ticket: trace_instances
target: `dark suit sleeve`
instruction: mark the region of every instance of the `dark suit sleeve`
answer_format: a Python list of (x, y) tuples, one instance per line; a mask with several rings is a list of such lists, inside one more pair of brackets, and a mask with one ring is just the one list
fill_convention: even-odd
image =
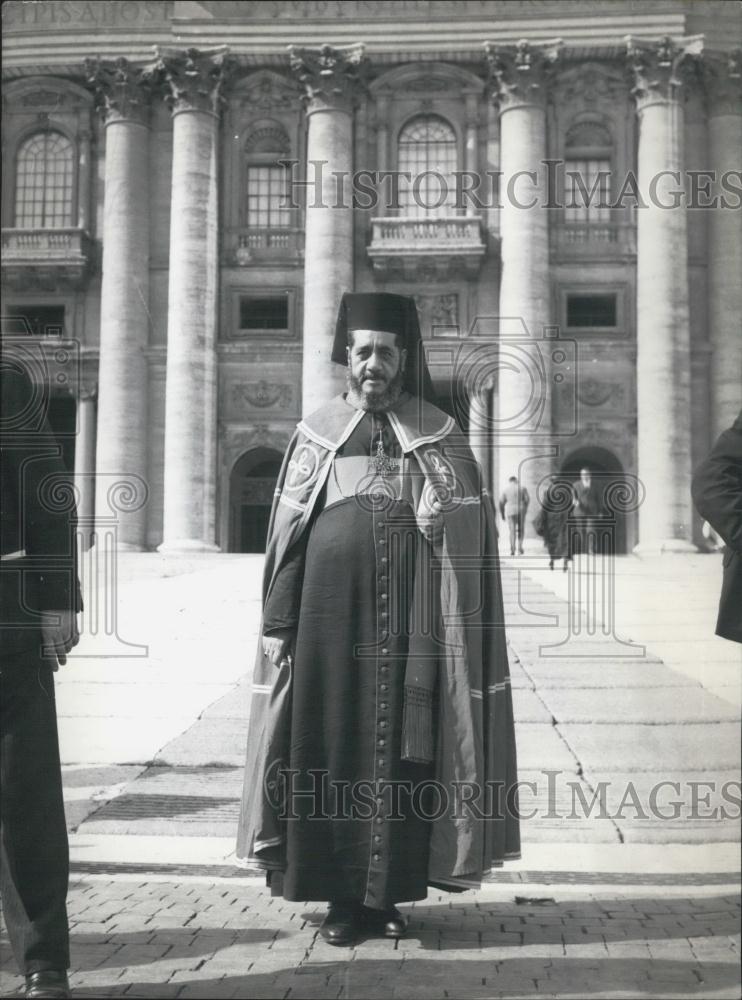
[(62, 461), (59, 445), (34, 392), (32, 384), (22, 369), (4, 371), (2, 388), (3, 444), (2, 453), (3, 477), (9, 477), (4, 495), (16, 508), (8, 514), (15, 527), (17, 546), (30, 557), (33, 598), (36, 610), (81, 610), (82, 605), (77, 572), (75, 536), (76, 528), (76, 510), (72, 490), (72, 477)]
[(698, 467), (693, 476), (691, 490), (694, 503), (698, 512), (714, 529), (731, 549), (742, 555), (742, 411), (733, 426), (721, 434), (708, 457)]

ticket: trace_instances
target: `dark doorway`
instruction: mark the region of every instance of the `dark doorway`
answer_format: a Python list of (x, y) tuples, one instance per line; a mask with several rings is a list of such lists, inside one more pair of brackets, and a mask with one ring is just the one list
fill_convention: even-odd
[(436, 379), (434, 385), (437, 407), (453, 418), (464, 433), (468, 433), (470, 420), (469, 407), (469, 395), (463, 384), (454, 378), (445, 380)]
[(257, 448), (243, 454), (234, 465), (230, 479), (230, 529), (229, 552), (261, 553), (265, 550), (270, 514), (276, 483), (281, 465), (281, 455), (272, 449)]
[[(581, 469), (587, 467), (591, 472), (592, 480), (597, 487), (605, 510), (615, 519), (615, 554), (626, 554), (634, 544), (635, 528), (633, 520), (636, 516), (635, 512), (625, 514), (616, 511), (617, 502), (615, 493), (618, 484), (626, 483), (623, 467), (615, 455), (610, 450), (596, 446), (588, 446), (576, 450), (568, 455), (562, 464), (559, 475), (560, 480), (574, 485), (579, 479)], [(627, 484), (627, 492), (633, 492)]]
[(62, 450), (62, 458), (67, 470), (71, 475), (74, 471), (76, 434), (76, 400), (72, 396), (52, 394), (49, 398), (48, 409), (46, 414), (48, 422), (52, 429)]

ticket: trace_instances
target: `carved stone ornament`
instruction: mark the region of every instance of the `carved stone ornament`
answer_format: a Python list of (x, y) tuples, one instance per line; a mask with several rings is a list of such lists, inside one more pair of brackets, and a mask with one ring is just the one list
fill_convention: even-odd
[(459, 298), (457, 293), (449, 293), (440, 295), (416, 294), (414, 298), (419, 312), (421, 326), (424, 330), (433, 332), (436, 328), (454, 328), (458, 333), (459, 323)]
[(725, 114), (742, 114), (742, 50), (737, 49), (726, 53), (704, 53), (700, 66), (708, 104), (708, 112), (710, 116)]
[(545, 104), (546, 89), (559, 55), (562, 40), (557, 39), (552, 42), (536, 44), (521, 40), (516, 45), (498, 45), (485, 42), (485, 55), (493, 99), (503, 112), (513, 107)]
[(152, 87), (152, 68), (133, 67), (125, 58), (121, 57), (114, 60), (85, 59), (85, 67), (87, 80), (95, 89), (97, 103), (99, 108), (103, 113), (107, 124), (118, 121), (133, 121), (146, 124), (149, 117), (149, 110)]
[(688, 81), (690, 68), (703, 51), (704, 43), (703, 35), (686, 37), (676, 43), (667, 35), (657, 42), (644, 42), (628, 37), (626, 44), (627, 62), (631, 76), (632, 90), (639, 111), (649, 105), (678, 100), (681, 87)]
[(326, 45), (318, 49), (311, 49), (289, 46), (290, 66), (303, 89), (303, 99), (307, 112), (324, 109), (337, 109), (350, 110), (359, 92), (365, 85), (368, 63), (364, 55), (364, 45), (358, 44), (341, 49)]
[(231, 386), (231, 401), (236, 408), (243, 409), (247, 406), (262, 409), (268, 408), (279, 404), (282, 408), (290, 405), (292, 397), (292, 387), (287, 384), (274, 384), (261, 379), (259, 382), (243, 383)]
[(156, 47), (156, 71), (166, 85), (165, 99), (174, 115), (186, 111), (201, 111), (218, 115), (223, 101), (223, 87), (233, 68), (226, 45), (208, 50), (192, 48), (176, 51)]
[(297, 106), (299, 99), (299, 91), (295, 83), (288, 79), (277, 79), (272, 75), (265, 75), (259, 74), (256, 79), (247, 79), (240, 85), (239, 93), (235, 98), (235, 102), (242, 111), (259, 111), (269, 112), (279, 110), (292, 110)]
[(559, 106), (569, 107), (573, 111), (580, 106), (588, 108), (598, 104), (605, 106), (624, 100), (627, 93), (627, 86), (625, 78), (619, 70), (594, 62), (587, 62), (569, 68), (560, 72), (556, 84)]
[(578, 382), (577, 389), (577, 396), (580, 401), (586, 405), (594, 407), (605, 405), (621, 388), (619, 383), (605, 382), (596, 379), (588, 378)]

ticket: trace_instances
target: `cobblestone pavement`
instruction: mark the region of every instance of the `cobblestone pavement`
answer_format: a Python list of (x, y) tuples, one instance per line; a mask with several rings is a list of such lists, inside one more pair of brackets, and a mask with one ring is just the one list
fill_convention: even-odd
[[(257, 620), (258, 557), (240, 557), (201, 567), (172, 566), (146, 557), (130, 566), (131, 578), (119, 623), (123, 636), (148, 638), (147, 658), (123, 659), (89, 645), (59, 675), (58, 694), (72, 868), (69, 902), (72, 939), (72, 984), (76, 996), (350, 998), (588, 997), (615, 998), (740, 997), (739, 817), (722, 790), (739, 788), (739, 655), (710, 643), (718, 580), (709, 598), (707, 564), (683, 562), (683, 585), (659, 616), (651, 598), (659, 571), (636, 559), (618, 563), (620, 642), (607, 630), (591, 635), (568, 611), (577, 577), (535, 571), (525, 558), (503, 574), (521, 777), (535, 790), (521, 801), (533, 814), (523, 825), (524, 861), (509, 866), (478, 891), (455, 895), (433, 892), (425, 902), (402, 907), (412, 919), (406, 940), (362, 939), (354, 949), (331, 948), (317, 936), (325, 905), (271, 899), (260, 880), (234, 868), (233, 856), (249, 708), (249, 663)], [(677, 816), (641, 815), (660, 780), (678, 801)], [(12, 995), (23, 986), (3, 941), (1, 992)], [(606, 809), (575, 811), (575, 791), (589, 798), (604, 786)], [(247, 579), (255, 592), (247, 602), (235, 598)], [(157, 627), (146, 618), (147, 607), (157, 609)], [(658, 637), (674, 636), (658, 650)]]
[[(432, 893), (426, 901), (402, 907), (410, 917), (409, 937), (399, 942), (367, 938), (350, 950), (329, 946), (317, 935), (325, 904), (288, 902), (271, 897), (258, 879), (187, 876), (89, 875), (72, 878), (69, 901), (72, 941), (72, 985), (76, 997), (382, 998), (663, 997), (740, 997), (740, 901), (733, 885), (698, 885), (679, 876), (675, 884), (633, 885), (488, 885), (460, 896)], [(4, 995), (21, 988), (5, 944), (2, 969)]]

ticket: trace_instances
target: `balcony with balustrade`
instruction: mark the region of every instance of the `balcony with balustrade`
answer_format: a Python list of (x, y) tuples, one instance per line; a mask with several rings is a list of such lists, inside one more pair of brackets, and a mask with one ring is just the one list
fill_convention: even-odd
[(551, 252), (554, 257), (564, 260), (586, 260), (628, 258), (636, 255), (636, 224), (631, 222), (595, 221), (585, 221), (556, 223), (550, 227)]
[(37, 284), (45, 288), (68, 287), (79, 287), (85, 283), (92, 269), (94, 249), (88, 234), (80, 228), (3, 228), (1, 236), (2, 254), (1, 262), (3, 283), (8, 287), (28, 287)]
[(302, 264), (304, 254), (304, 229), (292, 227), (248, 227), (229, 230), (225, 233), (225, 264), (240, 267), (264, 264), (270, 265), (281, 264)]
[(382, 277), (398, 277), (410, 280), (448, 278), (455, 274), (476, 277), (487, 249), (483, 237), (481, 218), (473, 216), (447, 216), (443, 217), (380, 217), (371, 220), (371, 240), (366, 250), (375, 272)]

